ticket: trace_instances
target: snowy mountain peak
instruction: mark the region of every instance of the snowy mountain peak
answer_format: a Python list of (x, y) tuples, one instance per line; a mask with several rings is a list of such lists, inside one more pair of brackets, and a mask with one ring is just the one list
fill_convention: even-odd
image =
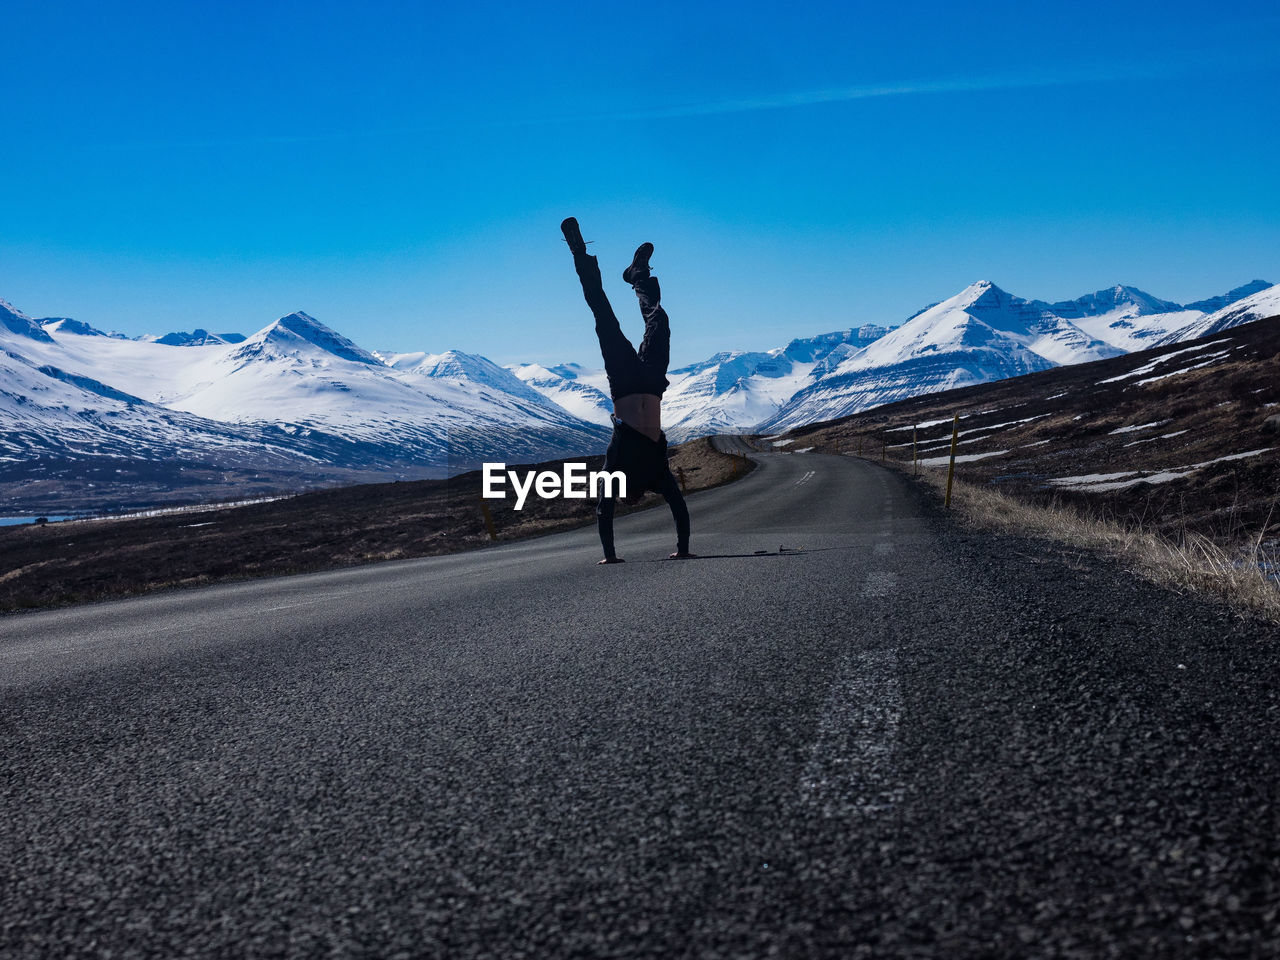
[(975, 318), (982, 314), (993, 312), (1005, 313), (1012, 309), (1016, 312), (1026, 312), (1034, 306), (1030, 301), (1011, 295), (990, 281), (984, 280), (970, 284), (956, 295), (937, 304), (930, 308), (915, 315), (902, 329), (914, 323), (917, 327), (931, 325), (936, 319), (958, 311)]
[(49, 334), (73, 334), (81, 336), (94, 336), (122, 338), (119, 334), (111, 335), (87, 323), (69, 318), (44, 318), (39, 321), (40, 326)]
[(256, 348), (269, 344), (289, 350), (294, 350), (308, 344), (325, 352), (350, 361), (376, 366), (383, 366), (382, 362), (353, 342), (302, 311), (298, 311), (281, 318), (246, 340), (241, 349), (254, 352)]
[(197, 328), (190, 333), (183, 331), (172, 332), (156, 339), (154, 342), (170, 346), (201, 346), (241, 342), (246, 338), (236, 334), (213, 334), (202, 328)]
[(809, 363), (822, 360), (842, 345), (860, 342), (859, 332), (852, 329), (821, 334), (815, 337), (793, 339), (782, 349), (781, 354), (794, 362)]
[(0, 313), (5, 313), (17, 318), (26, 319), (32, 319), (5, 299), (0, 298)]
[(1074, 300), (1057, 302), (1046, 307), (1059, 316), (1072, 320), (1104, 315), (1120, 310), (1127, 316), (1145, 316), (1169, 313), (1182, 310), (1181, 305), (1154, 297), (1135, 287), (1119, 284), (1113, 287), (1101, 290)]
[(440, 354), (418, 354), (399, 355), (390, 365), (403, 369), (411, 365), (404, 362), (410, 358), (419, 357), (410, 367), (424, 376), (441, 377), (466, 377), (484, 382), (490, 380), (496, 369), (506, 376), (510, 376), (508, 371), (502, 370), (486, 358), (456, 350), (448, 350)]
[(484, 357), (455, 350), (448, 350), (441, 354), (419, 353), (395, 353), (379, 351), (375, 355), (386, 365), (395, 369), (438, 380), (450, 380), (461, 384), (478, 385), (493, 388), (527, 400), (540, 400), (541, 396), (509, 370)]
[(961, 302), (975, 302), (994, 290), (997, 295), (1004, 292), (993, 282), (988, 280), (982, 280), (971, 283), (952, 299)]
[(585, 367), (577, 363), (569, 363), (548, 367), (533, 362), (508, 367), (511, 373), (542, 396), (583, 420), (604, 426), (611, 426), (612, 402), (608, 393), (607, 377), (604, 371)]
[[(970, 308), (987, 309), (1002, 309), (1013, 301), (1024, 302), (1008, 293), (989, 280), (984, 280), (972, 283), (955, 296), (936, 305), (934, 309), (944, 308), (948, 310), (956, 309), (965, 310)], [(918, 317), (931, 312), (931, 310), (915, 315)]]
[(1205, 313), (1213, 313), (1254, 294), (1258, 293), (1271, 287), (1272, 283), (1259, 279), (1255, 279), (1222, 295), (1187, 304), (1185, 309), (1192, 310), (1199, 310)]
[(1186, 341), (1214, 334), (1250, 322), (1280, 315), (1280, 284), (1263, 288), (1185, 326), (1156, 341), (1157, 345)]
[(0, 298), (0, 328), (5, 329), (21, 337), (44, 342), (52, 342), (52, 338), (42, 328), (37, 322), (4, 300)]
[(582, 364), (574, 362), (570, 362), (546, 368), (549, 372), (566, 379), (572, 380), (579, 379), (583, 372), (586, 368)]

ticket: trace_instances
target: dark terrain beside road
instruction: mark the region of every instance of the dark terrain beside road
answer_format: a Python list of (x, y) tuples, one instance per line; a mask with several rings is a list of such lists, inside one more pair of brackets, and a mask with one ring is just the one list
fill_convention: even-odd
[[(233, 463), (214, 466), (196, 459), (147, 460), (81, 453), (74, 456), (44, 456), (24, 462), (5, 462), (0, 473), (0, 516), (110, 514), (187, 504), (259, 499), (339, 486), (385, 482), (388, 473), (372, 469), (354, 469), (314, 463), (306, 474), (300, 474), (297, 461), (277, 469), (265, 464), (239, 465)], [(439, 472), (432, 474), (421, 473), (414, 476), (442, 476)]]
[(956, 477), (1038, 503), (1071, 505), (1089, 514), (1148, 530), (1175, 541), (1193, 532), (1230, 548), (1246, 543), (1280, 544), (1280, 370), (1280, 317), (1252, 322), (1197, 340), (901, 401), (838, 420), (808, 426), (785, 434), (789, 447), (821, 450), (912, 463), (912, 429), (917, 424), (918, 456), (927, 464), (946, 465), (954, 414), (960, 414)]
[[(0, 611), (92, 601), (168, 587), (189, 586), (240, 578), (282, 575), (387, 560), (443, 554), (482, 547), (491, 543), (481, 508), (481, 474), (475, 471), (450, 479), (371, 484), (308, 493), (267, 503), (129, 519), (105, 519), (0, 527)], [(509, 487), (506, 501), (488, 501), (499, 541), (523, 538), (594, 523), (594, 500), (542, 499), (531, 493), (518, 513)], [(718, 486), (753, 468), (750, 461), (718, 452), (707, 438), (672, 447), (672, 469), (682, 472), (688, 492)], [(650, 493), (636, 508), (619, 503), (619, 515), (657, 505), (666, 509), (661, 499)], [(560, 470), (563, 460), (531, 465), (508, 465), (512, 470)], [(602, 469), (603, 457), (577, 458), (592, 470)]]

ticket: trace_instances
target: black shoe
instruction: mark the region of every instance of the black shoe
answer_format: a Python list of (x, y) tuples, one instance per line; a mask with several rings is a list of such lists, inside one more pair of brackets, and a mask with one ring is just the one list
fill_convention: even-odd
[(568, 217), (562, 221), (561, 229), (565, 239), (575, 257), (586, 253), (586, 245), (575, 217)]
[(638, 247), (633, 258), (632, 264), (624, 270), (623, 275), (624, 282), (634, 285), (650, 276), (649, 260), (654, 251), (653, 243), (645, 242)]

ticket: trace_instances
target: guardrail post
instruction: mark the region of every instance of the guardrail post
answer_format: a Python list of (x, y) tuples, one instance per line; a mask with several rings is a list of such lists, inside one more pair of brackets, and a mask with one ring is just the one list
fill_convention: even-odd
[(944, 507), (949, 509), (951, 500), (958, 435), (958, 412), (953, 419), (953, 432), (951, 441)]

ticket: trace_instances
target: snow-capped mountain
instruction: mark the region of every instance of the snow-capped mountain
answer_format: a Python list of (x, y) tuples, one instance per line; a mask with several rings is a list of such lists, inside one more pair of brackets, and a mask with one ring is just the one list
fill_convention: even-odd
[(285, 421), (301, 435), (324, 434), (358, 445), (360, 458), (433, 463), (459, 470), (493, 458), (525, 463), (575, 452), (596, 452), (604, 446), (605, 431), (580, 421), (541, 397), (500, 367), (483, 358), (456, 353), (433, 356), (396, 355), (390, 364), (303, 313), (294, 313), (279, 320), (213, 359), (207, 369), (212, 379), (173, 403), (174, 407), (235, 422)]
[(55, 337), (59, 333), (72, 333), (84, 336), (99, 336), (117, 339), (127, 339), (121, 333), (107, 333), (80, 321), (69, 318), (44, 318), (36, 321), (45, 332)]
[[(1132, 286), (1117, 285), (1074, 300), (1054, 303), (1011, 296), (989, 282), (975, 284), (950, 299), (928, 306), (875, 340), (851, 338), (848, 331), (800, 341), (766, 356), (789, 355), (796, 389), (787, 397), (775, 367), (765, 364), (757, 371), (738, 370), (739, 376), (714, 377), (709, 369), (719, 360), (731, 368), (749, 354), (728, 354), (680, 370), (690, 382), (677, 382), (674, 373), (663, 415), (679, 438), (714, 431), (776, 430), (842, 415), (900, 398), (1013, 376), (1056, 365), (1082, 362), (1147, 348), (1172, 337), (1187, 339), (1205, 317), (1201, 306), (1240, 302), (1238, 315), (1228, 306), (1218, 311), (1225, 323), (1233, 317), (1255, 318), (1280, 312), (1268, 303), (1265, 281), (1254, 281), (1223, 295), (1184, 306), (1154, 297)], [(777, 399), (777, 411), (753, 423), (751, 418)], [(803, 357), (801, 344), (815, 344), (814, 358)], [(817, 360), (806, 372), (801, 363), (807, 359)]]
[(1246, 284), (1232, 290), (1225, 294), (1186, 304), (1182, 309), (1189, 310), (1198, 310), (1205, 314), (1214, 313), (1226, 307), (1251, 295), (1266, 289), (1273, 285), (1264, 280), (1256, 279)]
[(608, 392), (607, 379), (603, 370), (592, 370), (577, 364), (565, 364), (550, 368), (534, 363), (509, 366), (510, 373), (530, 388), (580, 419), (605, 426), (610, 425), (613, 405)]
[(379, 359), (350, 340), (327, 327), (305, 313), (299, 311), (283, 317), (249, 337), (234, 352), (234, 356), (245, 360), (265, 357), (288, 358), (321, 357), (327, 363), (331, 357), (375, 367), (383, 365)]
[(676, 369), (669, 373), (670, 386), (664, 396), (664, 420), (668, 437), (675, 441), (709, 433), (738, 432), (770, 419), (796, 394), (822, 376), (864, 341), (851, 329), (793, 341), (785, 347), (765, 352), (731, 352), (718, 354), (703, 362)]
[(548, 405), (545, 398), (506, 368), (500, 366), (482, 356), (452, 350), (437, 354), (421, 352), (403, 353), (375, 351), (375, 355), (390, 368), (435, 381), (445, 381), (462, 385), (469, 385), (491, 397), (507, 395), (544, 407)]
[(777, 413), (760, 424), (760, 430), (780, 430), (808, 422), (829, 419), (899, 399), (1046, 369), (1054, 366), (1120, 355), (1123, 351), (1088, 335), (1073, 323), (1053, 313), (1040, 303), (1012, 296), (986, 280), (971, 285), (959, 294), (926, 310), (868, 346), (852, 352), (822, 376), (790, 398)]
[[(451, 350), (440, 354), (384, 352), (377, 354), (383, 362), (412, 381), (421, 381), (428, 390), (452, 390), (459, 395), (453, 402), (464, 415), (464, 421), (453, 427), (455, 439), (463, 431), (496, 421), (484, 428), (487, 432), (520, 431), (519, 423), (544, 424), (539, 429), (543, 432), (554, 429), (564, 433), (566, 440), (585, 431), (591, 436), (584, 449), (596, 450), (601, 447), (600, 438), (607, 437), (607, 432), (599, 429), (600, 422), (584, 417), (549, 398), (510, 370), (496, 364), (482, 356)], [(509, 442), (513, 450), (527, 450), (527, 441), (514, 438)], [(495, 420), (494, 411), (502, 411)]]
[(239, 343), (245, 341), (246, 337), (239, 334), (212, 334), (200, 327), (189, 333), (184, 331), (172, 332), (158, 338), (154, 341), (161, 344), (175, 346), (200, 346), (223, 343)]
[(0, 331), (0, 466), (46, 458), (62, 459), (113, 458), (122, 460), (185, 461), (199, 460), (214, 465), (276, 470), (299, 469), (306, 464), (298, 454), (276, 445), (262, 431), (204, 419), (156, 405), (93, 378), (22, 356), (16, 348), (24, 346), (9, 330)]
[[(440, 355), (433, 370), (396, 368), (302, 312), (283, 317), (237, 344), (216, 336), (179, 346), (159, 340), (127, 340), (106, 336), (88, 326), (61, 320), (44, 327), (7, 305), (0, 317), (13, 388), (0, 431), (9, 455), (29, 456), (41, 449), (52, 451), (67, 431), (63, 409), (79, 410), (79, 420), (95, 424), (138, 420), (138, 430), (155, 432), (140, 448), (134, 430), (119, 430), (121, 444), (93, 441), (100, 450), (144, 449), (153, 457), (158, 450), (200, 446), (184, 438), (186, 429), (227, 436), (285, 457), (365, 469), (432, 467), (450, 471), (469, 468), (486, 459), (529, 461), (603, 450), (608, 431), (572, 416), (490, 361), (462, 354)], [(53, 405), (35, 402), (41, 396), (53, 396)], [(210, 450), (229, 441), (209, 439)]]
[[(1196, 339), (1256, 320), (1280, 315), (1280, 284), (1258, 288), (1250, 294), (1192, 322), (1186, 326), (1172, 332), (1159, 340), (1159, 345)], [(1263, 281), (1255, 281), (1247, 287), (1255, 287)]]
[(1118, 308), (1124, 308), (1136, 315), (1154, 315), (1184, 309), (1181, 305), (1154, 297), (1134, 287), (1126, 285), (1117, 285), (1070, 301), (1061, 301), (1047, 306), (1058, 316), (1073, 320), (1104, 315)]
[(1043, 305), (1051, 312), (1072, 322), (1088, 335), (1127, 352), (1145, 349), (1154, 345), (1159, 338), (1202, 317), (1200, 310), (1155, 298), (1132, 286), (1118, 285), (1075, 300)]
[(607, 374), (603, 368), (590, 367), (576, 362), (569, 362), (546, 368), (554, 375), (579, 382), (592, 387), (607, 395), (609, 391)]
[(41, 325), (3, 299), (0, 299), (0, 331), (6, 331), (10, 334), (22, 339), (40, 342), (51, 342), (51, 338)]

